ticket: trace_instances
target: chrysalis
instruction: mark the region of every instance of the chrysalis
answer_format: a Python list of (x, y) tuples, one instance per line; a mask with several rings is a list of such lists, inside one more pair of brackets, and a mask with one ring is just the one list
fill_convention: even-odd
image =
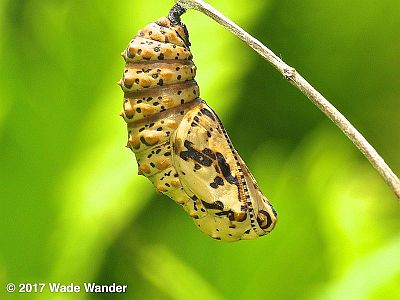
[(200, 230), (217, 240), (232, 241), (255, 238), (269, 233), (275, 226), (277, 219), (277, 214), (272, 206), (261, 192), (254, 178), (234, 148), (218, 116), (199, 96), (199, 88), (195, 80), (196, 70), (189, 47), (190, 43), (186, 26), (179, 20), (175, 23), (168, 18), (163, 17), (139, 31), (122, 54), (126, 63), (120, 85), (124, 93), (123, 110), (121, 114), (127, 123), (128, 133), (128, 147), (135, 153), (140, 175), (146, 176), (154, 185), (158, 191), (168, 196), (183, 207), (192, 218)]

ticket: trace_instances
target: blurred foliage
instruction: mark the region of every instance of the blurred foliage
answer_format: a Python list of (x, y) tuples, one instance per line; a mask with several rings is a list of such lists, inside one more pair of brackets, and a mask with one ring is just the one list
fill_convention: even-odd
[[(173, 0), (124, 1), (2, 0), (0, 4), (0, 187), (1, 206), (0, 227), (0, 299), (43, 298), (43, 294), (29, 295), (5, 294), (6, 282), (116, 283), (129, 285), (127, 294), (113, 295), (121, 299), (398, 299), (400, 292), (400, 207), (389, 188), (345, 136), (296, 90), (249, 48), (217, 24), (199, 13), (191, 11), (182, 17), (189, 28), (202, 96), (219, 113), (237, 148), (279, 213), (280, 221), (273, 233), (260, 239), (229, 244), (212, 240), (197, 230), (183, 210), (167, 198), (156, 193), (146, 178), (138, 176), (133, 155), (123, 147), (126, 141), (125, 125), (118, 115), (122, 101), (122, 93), (116, 83), (122, 73), (123, 61), (119, 54), (139, 28), (167, 13)], [(383, 156), (396, 173), (400, 174), (400, 79), (397, 73), (400, 67), (400, 2), (395, 0), (375, 1), (267, 1), (212, 0), (208, 1), (270, 47), (298, 70), (345, 114)], [(76, 295), (52, 294), (48, 299), (102, 299), (108, 295), (80, 293)]]

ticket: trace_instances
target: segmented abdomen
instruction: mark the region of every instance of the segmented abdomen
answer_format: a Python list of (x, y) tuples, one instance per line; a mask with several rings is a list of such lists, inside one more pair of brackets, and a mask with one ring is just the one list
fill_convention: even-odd
[(166, 194), (185, 207), (192, 217), (199, 217), (197, 213), (188, 202), (194, 202), (183, 190), (180, 182), (178, 173), (173, 166), (171, 159), (172, 152), (171, 138), (187, 111), (199, 104), (199, 88), (194, 78), (196, 74), (196, 68), (193, 61), (184, 27), (180, 26), (173, 27), (167, 18), (161, 18), (138, 32), (137, 36), (130, 42), (127, 48), (122, 54), (126, 62), (123, 77), (119, 83), (124, 91), (123, 116), (128, 126), (128, 147), (135, 153), (138, 165), (139, 173), (149, 178), (159, 192)]

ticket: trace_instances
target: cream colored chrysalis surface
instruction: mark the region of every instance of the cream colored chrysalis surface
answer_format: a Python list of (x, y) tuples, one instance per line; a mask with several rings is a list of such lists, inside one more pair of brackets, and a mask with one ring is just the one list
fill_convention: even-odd
[(123, 55), (126, 62), (123, 76), (120, 82), (124, 95), (123, 110), (122, 115), (127, 123), (128, 131), (128, 147), (135, 153), (140, 175), (146, 176), (154, 185), (158, 191), (168, 196), (183, 207), (192, 218), (200, 230), (217, 240), (232, 241), (251, 239), (264, 235), (273, 229), (277, 220), (276, 212), (261, 191), (247, 167), (234, 148), (221, 122), (215, 113), (199, 96), (199, 89), (195, 80), (196, 68), (192, 60), (188, 33), (184, 24), (172, 24), (167, 17), (145, 26), (129, 44)]

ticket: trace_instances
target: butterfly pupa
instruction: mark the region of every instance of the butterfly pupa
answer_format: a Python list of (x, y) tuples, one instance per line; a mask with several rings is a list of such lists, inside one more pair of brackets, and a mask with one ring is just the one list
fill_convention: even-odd
[(168, 196), (184, 208), (200, 230), (217, 240), (234, 241), (245, 239), (254, 239), (270, 232), (276, 224), (278, 214), (260, 190), (256, 181), (234, 147), (218, 116), (199, 95), (199, 88), (195, 79), (196, 67), (192, 60), (188, 31), (182, 22), (163, 17), (140, 30), (122, 54), (126, 63), (123, 76), (119, 83), (124, 93), (122, 116), (127, 123), (128, 139), (127, 147), (133, 151), (136, 157), (139, 174), (147, 177), (158, 191)]

